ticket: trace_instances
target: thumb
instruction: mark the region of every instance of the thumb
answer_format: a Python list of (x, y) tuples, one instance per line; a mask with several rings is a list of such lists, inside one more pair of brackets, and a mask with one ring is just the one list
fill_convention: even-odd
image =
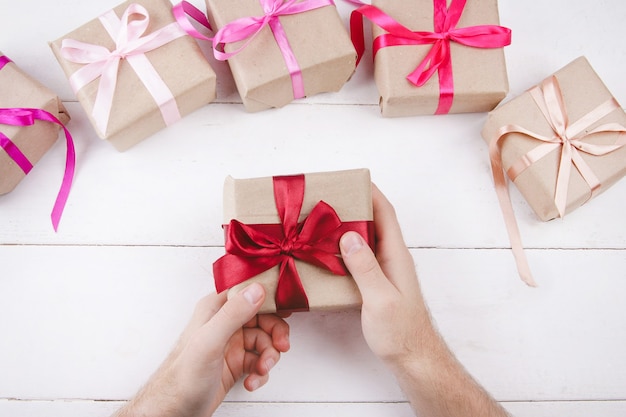
[(340, 248), (343, 260), (346, 266), (353, 277), (362, 295), (364, 302), (378, 298), (383, 292), (388, 291), (389, 282), (382, 270), (373, 252), (359, 233), (350, 231), (344, 234), (340, 241)]
[(252, 283), (227, 301), (217, 313), (211, 318), (207, 324), (210, 329), (210, 334), (216, 345), (225, 345), (233, 334), (254, 317), (258, 312), (265, 298), (265, 290), (263, 286), (257, 283)]

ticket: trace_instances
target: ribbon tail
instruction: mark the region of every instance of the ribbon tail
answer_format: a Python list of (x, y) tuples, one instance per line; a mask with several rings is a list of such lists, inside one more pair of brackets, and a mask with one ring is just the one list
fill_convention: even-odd
[(511, 249), (515, 260), (519, 276), (528, 285), (535, 288), (537, 285), (532, 275), (524, 250), (518, 226), (515, 217), (506, 180), (503, 169), (499, 161), (501, 161), (500, 150), (498, 144), (499, 141), (496, 139), (491, 141), (489, 150), (493, 177), (497, 196), (499, 201), (505, 224), (511, 245)]
[(295, 260), (287, 255), (281, 263), (277, 289), (275, 299), (277, 311), (309, 311), (309, 306), (308, 299), (295, 265)]
[(51, 219), (55, 232), (57, 232), (62, 214), (68, 199), (75, 171), (75, 149), (72, 137), (69, 131), (61, 124), (65, 133), (66, 141), (66, 164), (65, 171), (60, 189), (57, 196), (51, 215)]

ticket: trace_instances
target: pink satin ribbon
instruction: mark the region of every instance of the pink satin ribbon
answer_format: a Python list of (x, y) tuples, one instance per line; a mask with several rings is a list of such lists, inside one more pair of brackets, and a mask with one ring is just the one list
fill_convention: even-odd
[(12, 62), (9, 58), (3, 55), (0, 55), (0, 69), (1, 69), (7, 64), (11, 62)]
[[(353, 11), (350, 20), (352, 39), (360, 60), (365, 48), (364, 42), (363, 19), (365, 17), (388, 32), (379, 36), (374, 40), (373, 51), (374, 55), (382, 48), (393, 46), (414, 45), (433, 45), (428, 53), (413, 72), (407, 76), (408, 80), (417, 87), (423, 86), (434, 74), (438, 72), (440, 95), (439, 103), (435, 114), (448, 114), (453, 103), (454, 93), (453, 73), (450, 46), (450, 42), (456, 42), (470, 47), (483, 48), (499, 48), (511, 44), (511, 31), (507, 28), (495, 25), (483, 25), (461, 28), (456, 28), (465, 7), (466, 0), (452, 0), (448, 9), (446, 0), (433, 0), (434, 6), (434, 32), (418, 31), (412, 31), (399, 23), (379, 9), (370, 5), (364, 5)], [(359, 4), (354, 1), (346, 0), (352, 3)]]
[[(527, 168), (556, 149), (561, 148), (561, 153), (556, 185), (555, 202), (560, 218), (565, 215), (569, 182), (572, 165), (577, 169), (590, 188), (590, 193), (587, 201), (597, 193), (601, 185), (599, 180), (582, 157), (581, 152), (596, 156), (602, 156), (615, 151), (626, 145), (626, 127), (616, 123), (607, 123), (590, 130), (590, 127), (612, 112), (620, 107), (614, 98), (609, 99), (592, 110), (574, 123), (569, 123), (568, 117), (558, 81), (556, 77), (551, 77), (529, 91), (532, 97), (553, 131), (553, 136), (547, 136), (536, 133), (518, 125), (508, 125), (501, 127), (490, 142), (489, 149), (491, 164), (496, 190), (511, 243), (519, 274), (524, 282), (531, 286), (536, 285), (527, 262), (509, 194), (501, 157), (501, 141), (510, 133), (518, 133), (543, 142), (523, 156), (506, 171), (512, 182)], [(594, 145), (583, 141), (587, 136), (603, 132), (621, 132), (614, 145)]]
[(205, 14), (193, 5), (187, 1), (183, 1), (173, 6), (172, 11), (175, 18), (183, 30), (188, 34), (194, 38), (207, 41), (212, 42), (213, 38), (205, 35), (198, 31), (188, 19), (191, 18), (208, 30), (212, 32), (212, 28)]
[[(188, 30), (190, 35), (200, 39), (212, 41), (215, 59), (224, 61), (236, 55), (247, 47), (265, 27), (269, 26), (282, 54), (292, 81), (292, 86), (294, 99), (306, 97), (301, 69), (293, 52), (281, 23), (278, 17), (297, 14), (323, 7), (335, 5), (333, 0), (259, 0), (264, 12), (264, 16), (256, 16), (239, 18), (227, 24), (218, 31), (213, 38), (206, 37), (194, 29)], [(186, 3), (187, 14), (191, 16), (205, 27), (211, 28), (201, 22), (197, 11), (188, 12), (196, 7)], [(240, 47), (231, 52), (224, 52), (224, 46), (229, 43), (239, 42), (245, 41)], [(183, 6), (176, 6), (180, 8), (175, 15), (179, 21), (186, 19), (181, 11)], [(190, 25), (182, 23), (188, 29)]]
[(69, 79), (72, 88), (77, 92), (95, 79), (101, 78), (92, 113), (96, 126), (104, 137), (106, 133), (115, 91), (120, 62), (123, 58), (130, 64), (159, 107), (165, 124), (170, 125), (181, 118), (174, 96), (156, 70), (144, 54), (158, 48), (178, 38), (186, 35), (185, 31), (175, 22), (144, 36), (149, 27), (150, 20), (148, 12), (143, 6), (133, 3), (124, 12), (121, 19), (112, 10), (100, 16), (99, 20), (116, 44), (115, 50), (111, 51), (102, 46), (69, 39), (63, 40), (61, 51), (63, 57), (69, 61), (85, 65), (75, 72)]
[[(34, 124), (36, 120), (40, 120), (54, 123), (62, 127), (65, 134), (67, 147), (65, 171), (61, 186), (51, 213), (51, 218), (55, 233), (58, 229), (59, 223), (70, 192), (75, 170), (75, 150), (72, 136), (65, 126), (54, 116), (45, 110), (29, 108), (0, 108), (0, 124), (19, 126), (29, 126)], [(25, 174), (29, 173), (33, 166), (29, 160), (9, 138), (0, 132), (0, 145), (22, 170)]]

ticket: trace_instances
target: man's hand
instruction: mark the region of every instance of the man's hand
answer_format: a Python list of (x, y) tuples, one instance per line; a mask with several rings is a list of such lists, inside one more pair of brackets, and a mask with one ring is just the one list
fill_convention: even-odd
[(256, 315), (265, 297), (265, 291), (260, 284), (252, 284), (227, 301), (225, 293), (209, 295), (200, 300), (190, 321), (172, 352), (142, 390), (116, 415), (120, 417), (141, 416), (160, 416), (203, 417), (212, 415), (236, 382), (245, 375), (244, 385), (247, 390), (254, 391), (268, 381), (270, 371), (280, 358), (280, 353), (289, 350), (289, 329), (287, 323), (277, 315)]
[(468, 416), (501, 417), (507, 415), (503, 408), (488, 395), (469, 375), (446, 346), (433, 324), (421, 293), (413, 259), (403, 239), (394, 208), (378, 189), (373, 186), (374, 220), (377, 240), (376, 256), (358, 233), (350, 232), (343, 235), (340, 244), (343, 259), (359, 288), (363, 297), (362, 316), (363, 334), (371, 350), (387, 364), (395, 375), (417, 414), (423, 417), (464, 417)]

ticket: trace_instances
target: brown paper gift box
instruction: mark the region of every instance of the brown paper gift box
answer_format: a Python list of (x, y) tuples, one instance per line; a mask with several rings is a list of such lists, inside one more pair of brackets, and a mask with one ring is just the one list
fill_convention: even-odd
[[(0, 108), (35, 108), (45, 110), (57, 118), (65, 125), (70, 119), (69, 115), (56, 94), (25, 73), (14, 62), (9, 62), (0, 71)], [(32, 126), (13, 126), (0, 124), (0, 131), (12, 141), (34, 166), (54, 144), (58, 138), (60, 127), (53, 123), (37, 120)], [(6, 152), (0, 149), (0, 195), (5, 194), (13, 190), (25, 176), (24, 172)]]
[[(321, 93), (339, 91), (354, 73), (356, 62), (356, 52), (345, 27), (334, 5), (320, 8), (279, 18), (302, 73), (306, 97)], [(270, 28), (266, 26), (246, 48), (228, 60), (234, 79), (246, 110), (252, 112), (282, 107), (294, 100), (291, 78), (278, 45)], [(259, 0), (206, 0), (207, 9), (212, 27), (216, 30), (239, 18), (255, 16), (263, 16), (263, 10)], [(244, 41), (225, 46), (225, 52), (231, 52), (240, 46)]]
[[(554, 74), (559, 83), (570, 123), (574, 123), (584, 115), (613, 96), (585, 58), (581, 56)], [(536, 162), (517, 177), (515, 185), (541, 220), (545, 221), (558, 217), (558, 212), (554, 201), (557, 174), (559, 165), (560, 147)], [(484, 139), (488, 144), (502, 126), (516, 124), (534, 132), (548, 136), (553, 136), (552, 130), (528, 91), (490, 112), (482, 133)], [(597, 193), (607, 189), (626, 174), (626, 146), (603, 156), (594, 156), (581, 152), (582, 158), (586, 161), (600, 181), (602, 185)], [(501, 149), (503, 166), (505, 171), (530, 150), (541, 144), (541, 142), (519, 133), (509, 133), (502, 141)], [(572, 168), (570, 178), (567, 200), (566, 213), (576, 209), (587, 201), (591, 194), (591, 190), (576, 168)], [(594, 134), (584, 138), (583, 142), (605, 145), (614, 144), (620, 134), (616, 132), (607, 132)], [(626, 113), (619, 107), (589, 128), (609, 123), (618, 123), (626, 127)]]
[[(334, 208), (342, 221), (373, 221), (373, 216), (371, 182), (369, 170), (365, 169), (305, 174), (306, 185), (300, 220), (301, 222), (319, 201), (323, 200)], [(233, 218), (247, 224), (275, 224), (280, 223), (274, 198), (272, 177), (248, 179), (235, 179), (229, 177), (225, 180), (224, 191), (224, 224), (228, 224)], [(359, 308), (362, 302), (359, 290), (351, 276), (338, 276), (318, 267), (296, 260), (296, 266), (308, 298), (310, 310), (331, 310)], [(229, 296), (253, 282), (259, 282), (265, 287), (267, 295), (261, 312), (276, 312), (276, 305), (274, 300), (278, 276), (278, 265), (230, 289)]]
[[(91, 114), (100, 82), (99, 77), (75, 93), (91, 121), (98, 136), (109, 141), (120, 151), (128, 149), (166, 126), (156, 103), (129, 63), (122, 59), (119, 69), (110, 118), (106, 132), (99, 132)], [(174, 96), (182, 117), (214, 100), (216, 96), (216, 75), (205, 58), (195, 40), (188, 36), (183, 36), (145, 54)], [(68, 78), (83, 65), (67, 61), (61, 54), (61, 46), (63, 39), (71, 39), (103, 46), (111, 51), (115, 49), (115, 43), (97, 18), (50, 44), (55, 55)], [(125, 2), (113, 9), (120, 18), (131, 3), (137, 3), (147, 8), (150, 18), (150, 25), (144, 36), (175, 21), (172, 12), (172, 4), (167, 0), (136, 0)]]
[[(413, 72), (430, 50), (432, 45), (420, 45), (418, 46), (394, 46), (380, 49), (375, 56), (375, 80), (380, 96), (380, 105), (383, 117), (399, 117), (419, 115), (431, 115), (436, 112), (440, 97), (438, 77), (435, 73), (425, 85), (417, 87), (405, 78)], [(490, 49), (474, 48), (451, 42), (451, 54), (454, 82), (454, 100), (449, 113), (484, 112), (492, 110), (508, 93), (508, 81), (503, 48)], [(373, 0), (372, 4), (379, 8), (399, 23), (414, 31), (433, 31), (433, 0)], [(458, 25), (459, 28), (478, 25), (499, 25), (499, 17), (497, 0), (474, 0), (467, 2)], [(372, 26), (374, 38), (387, 32), (374, 24)]]

